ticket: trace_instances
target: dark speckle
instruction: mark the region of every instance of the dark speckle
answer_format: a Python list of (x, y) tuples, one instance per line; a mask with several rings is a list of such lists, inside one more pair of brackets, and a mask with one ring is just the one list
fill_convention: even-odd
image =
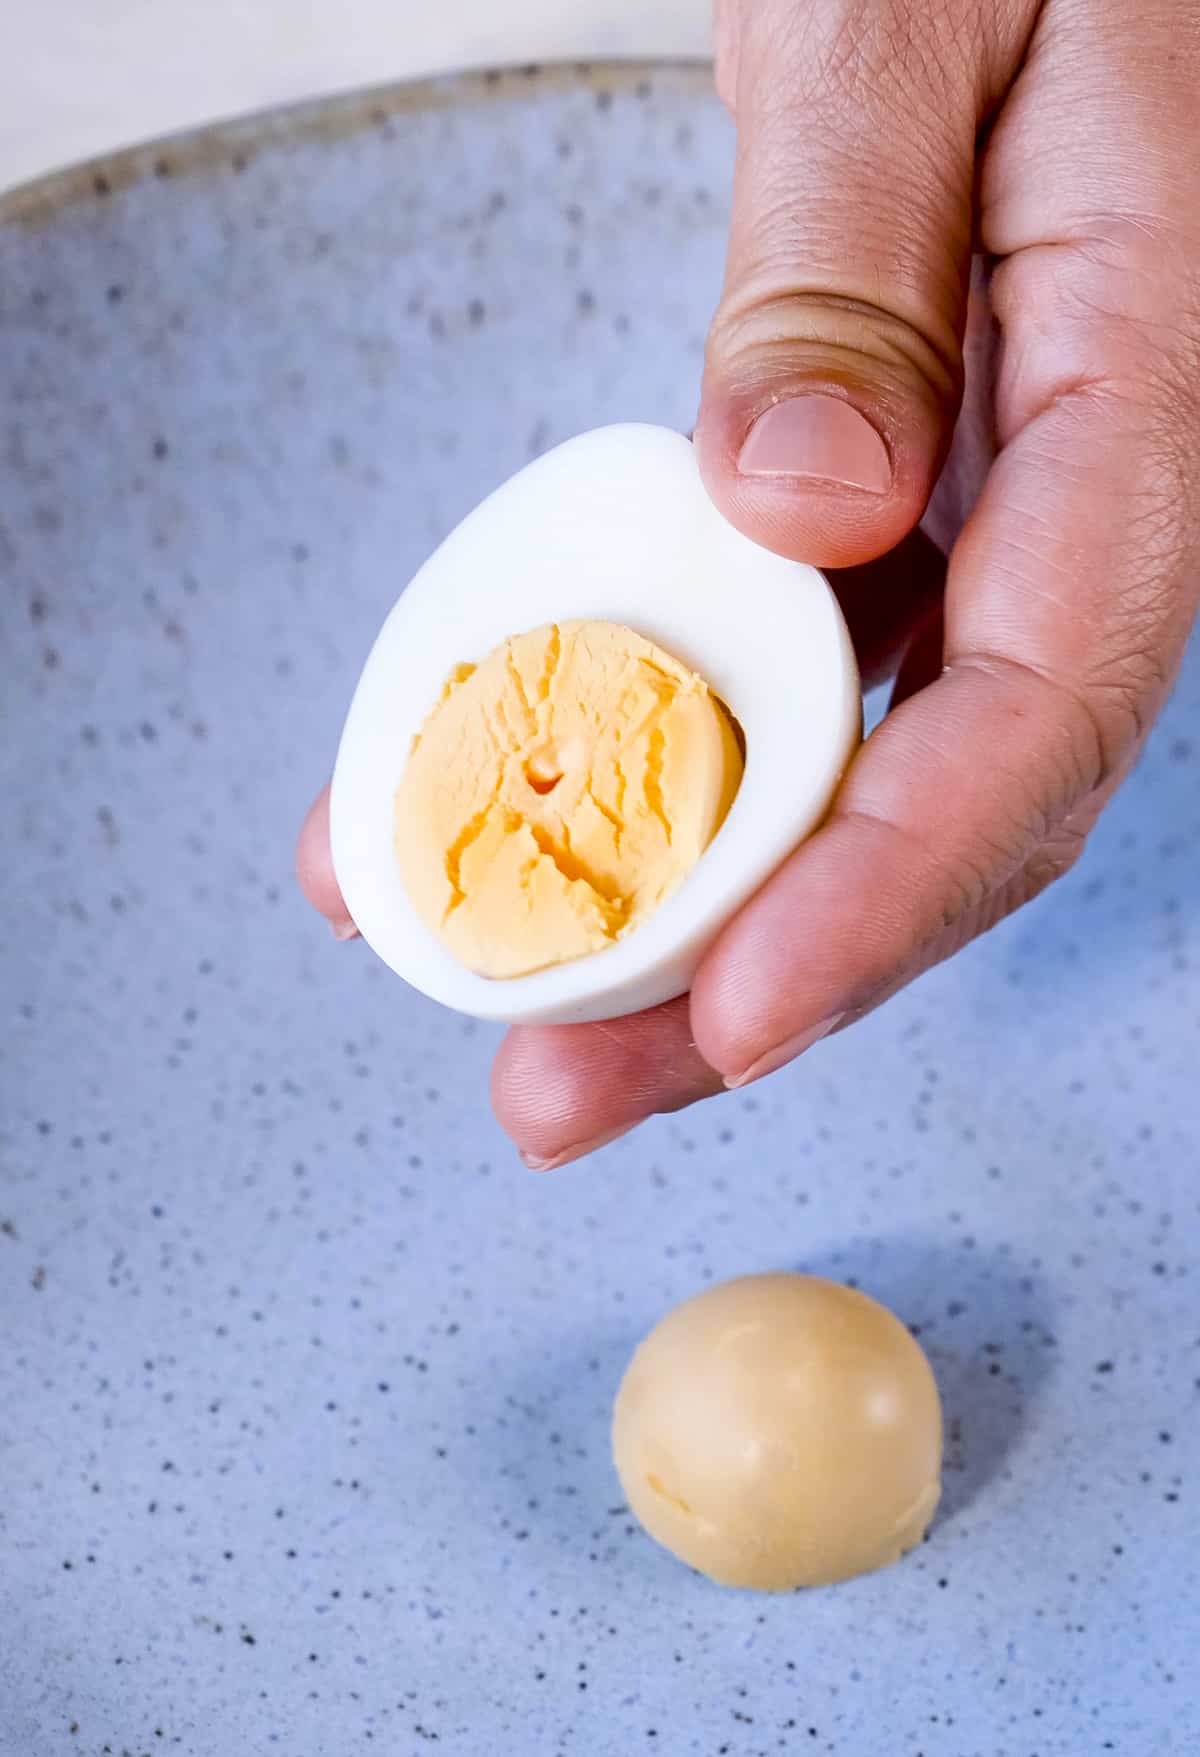
[(165, 460), (169, 454), (169, 446), (167, 440), (159, 435), (153, 442), (152, 449), (152, 453), (155, 459), (159, 461)]

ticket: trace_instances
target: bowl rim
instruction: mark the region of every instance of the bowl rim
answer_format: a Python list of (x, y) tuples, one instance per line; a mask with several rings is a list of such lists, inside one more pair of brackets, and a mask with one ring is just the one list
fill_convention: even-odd
[(241, 174), (265, 151), (349, 137), (372, 128), (386, 131), (404, 116), (490, 102), (509, 101), (522, 94), (573, 89), (642, 92), (650, 80), (665, 73), (708, 82), (711, 63), (702, 58), (681, 55), (533, 62), (400, 79), (270, 106), (151, 138), (62, 167), (0, 191), (0, 225), (42, 226), (71, 208), (108, 200), (153, 179), (164, 182), (205, 173)]

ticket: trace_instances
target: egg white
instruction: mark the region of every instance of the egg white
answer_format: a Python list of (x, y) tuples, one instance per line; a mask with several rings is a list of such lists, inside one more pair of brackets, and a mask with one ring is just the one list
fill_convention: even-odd
[[(853, 649), (837, 602), (821, 573), (763, 550), (723, 520), (702, 486), (692, 444), (673, 430), (634, 424), (604, 427), (567, 442), (521, 471), (470, 513), (423, 566), (388, 616), (363, 669), (341, 739), (332, 785), (331, 832), (334, 869), (351, 916), (371, 948), (410, 985), (451, 1008), (482, 1019), (534, 1023), (578, 1022), (622, 1016), (682, 995), (725, 923), (822, 819), (861, 735), (861, 690)], [(679, 890), (646, 922), (608, 949), (528, 976), (500, 981), (480, 976), (457, 963), (420, 919), (401, 881), (394, 849), (393, 800), (412, 743), (457, 663), (480, 660), (509, 637), (550, 623), (577, 619), (611, 621), (634, 629), (698, 672), (734, 715), (746, 735), (746, 773), (723, 827)]]

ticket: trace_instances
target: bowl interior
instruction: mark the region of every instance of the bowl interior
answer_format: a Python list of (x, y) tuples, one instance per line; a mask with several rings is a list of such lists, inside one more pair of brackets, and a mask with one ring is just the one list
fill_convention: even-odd
[[(354, 948), (335, 948), (293, 889), (295, 827), (327, 770), (361, 661), (399, 586), (459, 517), (528, 458), (573, 432), (616, 419), (689, 426), (722, 262), (732, 131), (701, 73), (660, 69), (469, 80), (374, 97), (135, 154), (46, 190), (0, 230), (0, 747), (7, 931), (0, 946), (0, 1519), (0, 1748), (6, 1751), (319, 1751), (708, 1752), (961, 1753), (1063, 1749), (1187, 1750), (1200, 1729), (1182, 1681), (1195, 1673), (1182, 1434), (1195, 1375), (1200, 670), (1193, 656), (1163, 728), (1072, 880), (786, 1077), (649, 1127), (564, 1178), (524, 1177), (485, 1103), (494, 1032), (437, 1009)], [(861, 1283), (922, 1330), (948, 1411), (947, 1497), (930, 1543), (899, 1568), (832, 1593), (765, 1602), (708, 1588), (636, 1535), (609, 1465), (608, 1411), (631, 1347), (666, 1308), (713, 1278), (798, 1265)]]

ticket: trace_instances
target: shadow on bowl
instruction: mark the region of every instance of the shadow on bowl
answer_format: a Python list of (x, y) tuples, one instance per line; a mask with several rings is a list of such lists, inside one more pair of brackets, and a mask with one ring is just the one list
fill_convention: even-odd
[[(845, 1247), (784, 1266), (860, 1288), (893, 1310), (919, 1339), (933, 1366), (943, 1401), (946, 1435), (942, 1500), (936, 1525), (954, 1521), (1009, 1471), (1025, 1427), (1055, 1367), (1053, 1305), (1042, 1277), (1003, 1246), (964, 1245), (908, 1235), (851, 1240)], [(607, 1330), (590, 1338), (573, 1337), (565, 1350), (547, 1349), (536, 1362), (514, 1360), (512, 1379), (497, 1387), (500, 1446), (493, 1454), (517, 1530), (537, 1526), (541, 1539), (569, 1551), (609, 1552), (631, 1523), (610, 1459), (609, 1426), (612, 1402), (639, 1335)]]

